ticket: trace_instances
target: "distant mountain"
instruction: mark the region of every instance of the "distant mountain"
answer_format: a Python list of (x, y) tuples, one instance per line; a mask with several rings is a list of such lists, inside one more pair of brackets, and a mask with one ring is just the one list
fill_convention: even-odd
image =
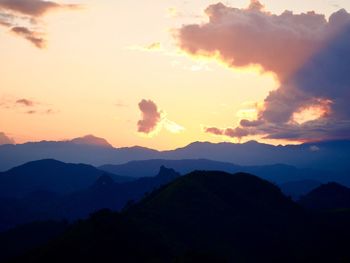
[(350, 153), (350, 140), (343, 140), (341, 141), (329, 141), (310, 143), (306, 143), (299, 145), (276, 146), (250, 141), (242, 144), (226, 143), (221, 143), (215, 144), (207, 142), (196, 142), (182, 148), (172, 151), (164, 152), (164, 157), (175, 159), (184, 159), (203, 158), (217, 161), (232, 162), (241, 165), (268, 165), (280, 163), (295, 166), (299, 168), (308, 168), (330, 170), (348, 170), (347, 160)]
[(280, 188), (284, 194), (293, 198), (293, 200), (297, 200), (302, 196), (306, 195), (314, 189), (318, 187), (322, 184), (320, 181), (312, 180), (302, 180), (298, 181), (293, 181), (284, 183), (279, 185)]
[(186, 159), (176, 160), (158, 159), (154, 159), (150, 160), (132, 161), (124, 164), (116, 165), (104, 165), (97, 168), (107, 172), (130, 176), (131, 177), (142, 177), (153, 176), (158, 170), (160, 166), (165, 166), (173, 169), (177, 171), (181, 174), (186, 174), (196, 170), (204, 170), (211, 171), (209, 170), (232, 172), (238, 172), (242, 167), (228, 162), (221, 162), (204, 159)]
[[(173, 170), (161, 167), (157, 175), (153, 177), (140, 178), (136, 180), (122, 183), (115, 182), (111, 174), (103, 174), (84, 189), (80, 189), (74, 192), (63, 191), (59, 194), (51, 192), (49, 188), (40, 191), (36, 190), (20, 198), (0, 198), (0, 232), (20, 224), (28, 223), (33, 221), (58, 220), (64, 219), (71, 220), (86, 218), (93, 212), (106, 208), (116, 211), (120, 211), (128, 204), (138, 201), (146, 195), (155, 189), (176, 179), (180, 175)], [(61, 184), (62, 188), (68, 186)], [(66, 174), (64, 177), (70, 174)]]
[(92, 186), (87, 189), (82, 190), (69, 195), (63, 196), (56, 206), (55, 211), (52, 211), (52, 214), (57, 213), (55, 217), (50, 219), (64, 218), (72, 220), (86, 217), (93, 212), (106, 208), (116, 211), (120, 211), (129, 203), (137, 202), (149, 193), (163, 185), (173, 181), (180, 175), (172, 169), (161, 167), (157, 175), (150, 177), (140, 178), (131, 182), (115, 183), (110, 176), (104, 175), (97, 180)]
[(93, 214), (88, 220), (78, 222), (70, 227), (66, 233), (38, 249), (19, 257), (11, 262), (129, 262), (189, 262), (193, 263), (220, 262), (267, 262), (272, 263), (283, 262), (287, 263), (326, 262), (348, 262), (350, 254), (347, 241), (350, 233), (349, 222), (349, 213), (331, 213), (326, 216), (306, 213), (295, 203), (283, 195), (277, 187), (263, 180), (248, 174), (229, 174), (221, 172), (205, 172), (197, 171), (179, 178), (148, 195), (140, 202), (130, 207), (119, 214), (106, 210)]
[(104, 140), (91, 135), (81, 138), (71, 140), (73, 141), (51, 142), (40, 142), (15, 145), (0, 145), (0, 171), (8, 169), (26, 162), (41, 159), (51, 158), (65, 162), (74, 163), (86, 163), (96, 166), (100, 166), (106, 164), (121, 164), (135, 160), (164, 159), (170, 160), (191, 159), (206, 159), (223, 162), (228, 162), (246, 166), (256, 165), (260, 166), (264, 165), (285, 164), (302, 168), (310, 168), (320, 170), (328, 170), (342, 172), (349, 170), (347, 157), (350, 155), (350, 140), (317, 142), (298, 145), (276, 146), (251, 141), (243, 144), (198, 142), (192, 143), (185, 147), (169, 151), (159, 151), (141, 147), (119, 148), (114, 148)]
[[(281, 185), (288, 182), (310, 180), (317, 180), (325, 183), (331, 181), (337, 181), (344, 184), (350, 183), (350, 179), (346, 173), (343, 177), (342, 173), (323, 171), (312, 169), (299, 169), (293, 166), (280, 164), (260, 166), (242, 166), (226, 162), (222, 162), (203, 159), (168, 160), (155, 159), (157, 160), (137, 161), (133, 161), (125, 164), (117, 165), (104, 165), (99, 167), (99, 169), (112, 173), (131, 177), (150, 176), (154, 175), (157, 171), (159, 167), (163, 165), (174, 169), (182, 174), (186, 174), (196, 170), (215, 171), (222, 171), (230, 173), (244, 172), (253, 174), (274, 183)], [(295, 194), (298, 195), (301, 190), (295, 189), (296, 190)]]
[(0, 171), (4, 171), (31, 161), (34, 161), (44, 159), (53, 159), (68, 163), (84, 163), (96, 166), (108, 163), (124, 163), (128, 161), (146, 159), (158, 157), (158, 151), (140, 147), (122, 148), (117, 149), (112, 147), (102, 139), (97, 139), (91, 140), (91, 137), (83, 137), (75, 139), (71, 141), (53, 141), (31, 142), (23, 144), (11, 145), (0, 145)]
[(307, 208), (321, 210), (347, 209), (350, 209), (350, 189), (337, 183), (329, 183), (320, 186), (304, 196), (300, 199), (299, 203), (303, 206)]
[(102, 138), (96, 137), (93, 135), (87, 135), (82, 137), (81, 137), (70, 140), (71, 144), (72, 143), (83, 145), (89, 145), (103, 147), (109, 148), (113, 148), (113, 146), (112, 145), (108, 143), (108, 141)]
[[(45, 160), (35, 161), (10, 169), (6, 172), (0, 173), (0, 197), (22, 197), (33, 192), (40, 191), (45, 191), (63, 194), (71, 193), (89, 187), (102, 175), (107, 173), (90, 165), (80, 164), (69, 164), (50, 159)], [(124, 182), (130, 180), (129, 178), (108, 173), (116, 182)]]

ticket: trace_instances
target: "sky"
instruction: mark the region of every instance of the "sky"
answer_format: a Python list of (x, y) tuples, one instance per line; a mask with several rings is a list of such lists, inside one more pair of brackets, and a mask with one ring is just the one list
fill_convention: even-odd
[(105, 138), (116, 147), (141, 146), (162, 150), (182, 147), (194, 141), (226, 142), (244, 142), (252, 139), (267, 143), (284, 144), (330, 139), (348, 138), (350, 131), (350, 113), (347, 106), (350, 84), (349, 76), (346, 72), (350, 65), (350, 32), (349, 28), (350, 20), (350, 2), (346, 0), (309, 0), (221, 1), (140, 0), (134, 1), (86, 0), (45, 2), (41, 0), (0, 0), (0, 143), (20, 143), (45, 140), (65, 140), (90, 134)]

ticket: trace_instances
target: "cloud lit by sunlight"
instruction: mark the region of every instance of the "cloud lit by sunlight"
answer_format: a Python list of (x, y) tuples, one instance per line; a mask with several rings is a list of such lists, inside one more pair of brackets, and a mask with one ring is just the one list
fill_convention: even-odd
[(331, 101), (325, 100), (327, 101), (321, 101), (321, 104), (317, 105), (312, 105), (309, 107), (304, 108), (299, 111), (294, 113), (292, 119), (295, 122), (299, 124), (303, 124), (307, 122), (317, 120), (328, 115), (330, 112), (330, 107)]
[(169, 131), (169, 132), (177, 134), (175, 133), (178, 133), (182, 132), (186, 129), (185, 128), (178, 124), (166, 118), (165, 117), (162, 121), (162, 123), (163, 127)]

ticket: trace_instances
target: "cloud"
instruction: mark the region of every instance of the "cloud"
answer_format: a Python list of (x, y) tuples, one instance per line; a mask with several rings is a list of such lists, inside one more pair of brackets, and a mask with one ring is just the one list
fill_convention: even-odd
[(33, 114), (53, 114), (58, 112), (58, 111), (51, 108), (49, 104), (47, 104), (35, 101), (30, 99), (24, 98), (1, 98), (0, 101), (0, 108), (6, 110), (16, 110), (21, 112), (24, 113), (32, 115)]
[(178, 133), (183, 131), (184, 127), (168, 119), (165, 112), (159, 109), (157, 105), (151, 100), (147, 100), (143, 99), (138, 105), (141, 112), (141, 120), (137, 122), (138, 132), (145, 134), (150, 135), (164, 128), (173, 133)]
[(9, 28), (11, 32), (15, 34), (24, 38), (29, 41), (38, 48), (43, 49), (45, 46), (46, 40), (42, 37), (42, 33), (37, 29), (43, 23), (38, 19), (43, 16), (49, 12), (57, 10), (67, 10), (76, 9), (80, 7), (78, 5), (70, 4), (61, 4), (54, 2), (50, 1), (36, 0), (0, 0), (0, 24), (1, 26)]
[(40, 33), (33, 31), (25, 27), (14, 27), (10, 30), (14, 33), (25, 38), (26, 39), (36, 46), (38, 48), (44, 48), (45, 46), (45, 41), (41, 36), (40, 38)]
[(246, 136), (250, 134), (249, 133), (246, 129), (239, 128), (241, 127), (231, 128), (226, 128), (222, 129), (215, 127), (205, 127), (204, 130), (207, 134), (208, 133), (219, 136), (226, 136), (232, 138), (236, 138), (241, 139), (241, 138)]
[(141, 115), (142, 119), (138, 121), (137, 126), (138, 124), (138, 132), (144, 133), (148, 134), (155, 130), (161, 119), (161, 112), (158, 110), (157, 106), (153, 101), (149, 100), (142, 100), (138, 105), (141, 112)]
[(281, 86), (268, 94), (264, 101), (264, 105), (257, 113), (257, 118), (253, 120), (242, 119), (238, 128), (245, 130), (236, 136), (259, 134), (266, 138), (308, 140), (350, 138), (350, 109), (347, 105), (350, 98), (350, 76), (348, 72), (350, 65), (350, 14), (343, 9), (332, 14), (327, 21), (324, 15), (313, 12), (295, 14), (288, 10), (277, 16), (265, 10), (264, 6), (259, 1), (251, 1), (250, 7), (243, 9), (234, 8), (219, 4), (209, 6), (205, 11), (209, 18), (209, 22), (202, 24), (186, 25), (178, 30), (177, 35), (179, 45), (186, 53), (218, 57), (230, 66), (235, 67), (246, 67), (252, 65), (259, 65), (263, 71), (274, 72)]
[(312, 152), (316, 152), (320, 151), (320, 148), (317, 146), (313, 145), (309, 147), (310, 151)]
[(27, 99), (18, 99), (16, 102), (16, 104), (22, 105), (24, 106), (31, 107), (35, 105), (36, 103), (34, 101)]
[(163, 51), (163, 48), (161, 43), (159, 42), (152, 42), (152, 43), (145, 45), (133, 45), (126, 48), (129, 50), (141, 51), (146, 52), (159, 52)]
[(59, 4), (55, 2), (38, 0), (0, 0), (0, 8), (10, 11), (27, 15), (35, 17), (38, 17), (43, 15), (50, 11), (56, 10), (59, 9), (74, 9), (79, 7), (77, 5), (69, 4)]
[(243, 127), (256, 127), (262, 125), (264, 122), (261, 120), (251, 120), (243, 119), (240, 121), (240, 125)]
[(205, 127), (204, 130), (206, 133), (210, 133), (216, 135), (223, 135), (225, 134), (225, 130), (223, 129), (222, 129), (215, 127)]
[(219, 55), (223, 61), (232, 66), (239, 67), (245, 67), (251, 65), (260, 65), (264, 70), (273, 72), (277, 74), (278, 78), (284, 79), (303, 63), (332, 33), (331, 27), (327, 22), (325, 16), (311, 12), (304, 14), (296, 15), (289, 11), (286, 11), (280, 15), (274, 15), (261, 9), (261, 4), (256, 1), (252, 1), (248, 9), (241, 9), (228, 7), (220, 3), (209, 6), (205, 11), (209, 19), (208, 23), (198, 25), (196, 24), (183, 26), (177, 33), (177, 39), (181, 48), (191, 54)]
[(163, 118), (163, 122), (162, 123), (164, 128), (168, 130), (169, 132), (174, 133), (179, 133), (185, 130), (185, 128), (178, 124), (166, 118)]
[(12, 138), (8, 137), (5, 133), (1, 132), (0, 133), (0, 145), (11, 144), (15, 144), (15, 142)]

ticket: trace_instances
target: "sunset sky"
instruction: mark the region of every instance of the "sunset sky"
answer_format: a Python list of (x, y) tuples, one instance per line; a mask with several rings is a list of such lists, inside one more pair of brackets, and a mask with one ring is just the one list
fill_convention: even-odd
[(63, 140), (90, 134), (105, 138), (116, 147), (139, 145), (162, 150), (185, 146), (194, 141), (229, 142), (242, 142), (253, 139), (274, 144), (282, 144), (316, 140), (350, 138), (350, 110), (347, 103), (350, 97), (350, 54), (350, 0), (265, 0), (260, 2), (244, 0), (224, 1), (219, 5), (217, 1), (143, 0), (133, 1), (85, 0), (46, 2), (39, 0), (0, 0), (0, 143), (12, 139), (17, 143), (45, 140)]

